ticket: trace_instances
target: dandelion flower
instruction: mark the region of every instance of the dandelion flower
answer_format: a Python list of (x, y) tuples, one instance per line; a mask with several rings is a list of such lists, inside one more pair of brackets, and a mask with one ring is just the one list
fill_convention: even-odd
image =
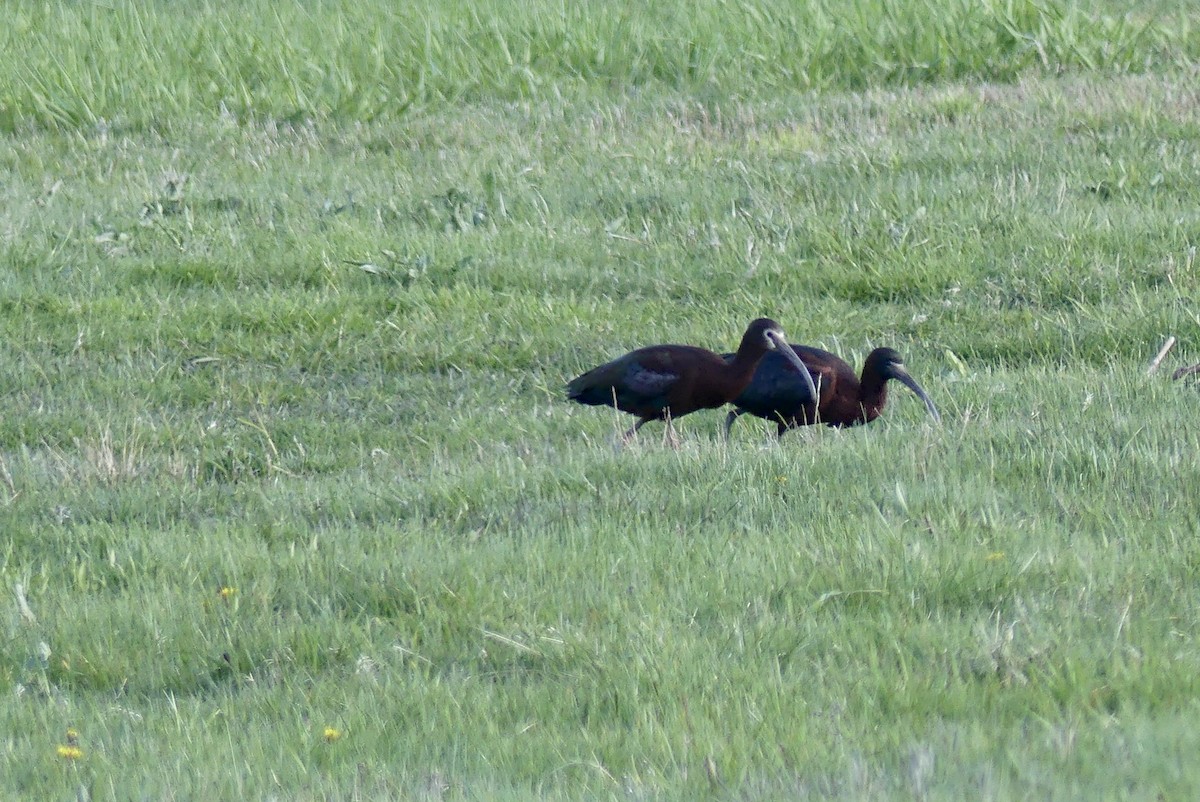
[(237, 589), (229, 586), (224, 586), (219, 590), (218, 595), (224, 600), (228, 600), (237, 593)]
[(330, 743), (337, 741), (342, 737), (342, 732), (336, 728), (330, 727), (326, 727), (323, 732), (323, 736), (326, 741)]
[(69, 760), (76, 760), (83, 757), (83, 752), (78, 746), (72, 745), (59, 745), (56, 750), (57, 755), (61, 758)]
[(65, 735), (68, 744), (73, 746), (78, 744), (79, 732), (73, 728), (67, 728)]

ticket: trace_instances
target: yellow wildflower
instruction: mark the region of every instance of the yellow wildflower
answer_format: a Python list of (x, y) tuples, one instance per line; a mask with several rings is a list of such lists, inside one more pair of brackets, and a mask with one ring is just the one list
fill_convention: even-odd
[(224, 600), (228, 600), (237, 593), (237, 589), (229, 586), (224, 586), (219, 590), (218, 595)]
[(326, 727), (323, 732), (323, 736), (326, 741), (331, 743), (339, 740), (342, 736), (342, 732), (336, 728), (330, 727)]
[(1003, 560), (1006, 556), (1005, 552), (1001, 551), (996, 551), (987, 555), (987, 560), (992, 562), (996, 561)]
[(65, 759), (72, 760), (76, 760), (83, 757), (83, 752), (78, 746), (72, 745), (59, 745), (56, 750), (58, 756)]

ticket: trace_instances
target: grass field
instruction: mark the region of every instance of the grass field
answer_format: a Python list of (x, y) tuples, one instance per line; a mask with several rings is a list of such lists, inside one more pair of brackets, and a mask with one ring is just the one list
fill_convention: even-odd
[[(1199, 788), (1200, 482), (1196, 386), (1169, 373), (1199, 360), (1200, 108), (1198, 18), (1188, 5), (914, 2), (688, 4), (661, 0), (637, 15), (601, 5), (419, 3), (408, 17), (384, 3), (222, 4), (9, 2), (0, 69), (0, 585), (0, 799), (1183, 799)], [(656, 424), (621, 451), (611, 441), (632, 419), (562, 400), (568, 379), (639, 344), (685, 341), (727, 351), (757, 315), (780, 319), (792, 340), (834, 349), (857, 365), (874, 345), (897, 347), (944, 415), (938, 427), (903, 388), (871, 427), (788, 433), (744, 417), (723, 443), (720, 411), (680, 420), (681, 448), (666, 447)], [(1144, 370), (1168, 334), (1180, 341), (1156, 375)]]

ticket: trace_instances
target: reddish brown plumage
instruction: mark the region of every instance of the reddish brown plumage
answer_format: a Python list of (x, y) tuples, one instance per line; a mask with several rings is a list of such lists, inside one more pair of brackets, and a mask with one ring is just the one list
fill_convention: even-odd
[(685, 345), (658, 345), (638, 349), (589, 371), (571, 381), (567, 388), (567, 398), (583, 404), (612, 406), (639, 417), (638, 422), (626, 434), (627, 439), (648, 421), (677, 418), (700, 409), (719, 407), (736, 397), (749, 383), (756, 367), (765, 353), (776, 350), (799, 366), (796, 379), (802, 381), (807, 371), (788, 345), (779, 325), (770, 319), (761, 318), (752, 322), (744, 334), (737, 352), (727, 360), (707, 349)]
[(733, 402), (736, 408), (727, 418), (726, 432), (739, 415), (749, 413), (777, 423), (780, 436), (789, 428), (820, 423), (833, 427), (852, 426), (874, 421), (887, 403), (887, 381), (894, 379), (904, 384), (922, 399), (934, 420), (941, 419), (930, 398), (905, 368), (901, 356), (891, 348), (879, 348), (869, 353), (860, 378), (846, 361), (825, 350), (798, 345), (794, 349), (816, 381), (820, 391), (820, 404), (814, 404), (815, 395), (810, 392), (789, 362), (767, 358), (760, 362), (751, 381)]

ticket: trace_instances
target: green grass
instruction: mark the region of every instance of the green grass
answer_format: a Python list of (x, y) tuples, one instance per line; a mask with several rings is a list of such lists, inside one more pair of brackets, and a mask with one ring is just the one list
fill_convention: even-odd
[[(0, 633), (0, 797), (63, 799), (1138, 799), (1185, 798), (1196, 785), (1200, 540), (1195, 386), (1168, 376), (1197, 357), (1198, 115), (1190, 9), (1169, 3), (1069, 11), (1052, 4), (861, 4), (827, 29), (782, 25), (787, 14), (828, 20), (834, 6), (655, 4), (637, 18), (598, 6), (513, 13), (430, 4), (416, 28), (390, 8), (311, 3), (287, 26), (260, 3), (190, 7), (10, 3), (0, 78), (0, 506)], [(561, 386), (579, 372), (638, 345), (674, 340), (727, 350), (760, 314), (781, 319), (793, 340), (833, 348), (858, 365), (873, 345), (896, 346), (944, 414), (939, 428), (901, 388), (879, 421), (858, 431), (796, 431), (775, 443), (768, 425), (744, 417), (724, 444), (719, 411), (682, 419), (680, 450), (663, 446), (657, 424), (621, 452), (611, 448), (627, 417), (565, 403)], [(1046, 58), (1000, 39), (1005, 15), (1036, 31)], [(420, 85), (413, 36), (445, 54)], [(1180, 342), (1154, 377), (1144, 367), (1169, 334)], [(959, 48), (941, 63), (928, 56), (938, 35)], [(73, 727), (82, 757), (58, 756)], [(698, 69), (679, 61), (691, 41)]]
[(1116, 3), (1079, 4), (1054, 0), (823, 0), (685, 4), (668, 0), (628, 7), (606, 3), (531, 2), (514, 11), (507, 3), (440, 0), (401, 4), (243, 0), (231, 3), (192, 3), (183, 14), (169, 4), (17, 1), (8, 3), (0, 44), (9, 61), (0, 71), (0, 131), (104, 125), (119, 130), (170, 127), (182, 117), (303, 120), (311, 118), (395, 119), (416, 107), (498, 99), (553, 98), (565, 87), (709, 88), (722, 94), (768, 98), (780, 91), (971, 79), (1009, 81), (1029, 71), (1091, 70), (1126, 71), (1185, 67), (1200, 54), (1200, 39), (1187, 8), (1168, 1), (1146, 4), (1131, 12)]

